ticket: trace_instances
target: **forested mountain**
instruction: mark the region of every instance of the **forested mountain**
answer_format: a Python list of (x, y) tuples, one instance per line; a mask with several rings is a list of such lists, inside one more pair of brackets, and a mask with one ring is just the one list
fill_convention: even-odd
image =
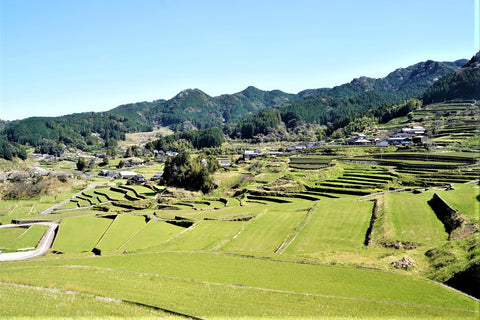
[(260, 110), (279, 106), (286, 102), (297, 99), (297, 95), (285, 93), (279, 90), (267, 91), (263, 91), (251, 86), (242, 91), (234, 94), (226, 94), (215, 97), (210, 96), (198, 89), (189, 89), (181, 92), (170, 100), (159, 103), (146, 112), (147, 118), (152, 120), (156, 124), (165, 126), (169, 126), (176, 131), (182, 131), (212, 127), (219, 127), (226, 123), (236, 122), (248, 115), (256, 112)]
[[(279, 90), (263, 91), (251, 86), (240, 92), (212, 97), (198, 89), (188, 89), (181, 92), (171, 99), (128, 104), (120, 106), (107, 112), (74, 114), (60, 117), (37, 117), (9, 122), (0, 122), (1, 143), (0, 158), (5, 152), (9, 157), (25, 153), (19, 145), (28, 145), (34, 147), (37, 152), (59, 154), (69, 147), (84, 150), (90, 150), (96, 148), (115, 148), (118, 140), (124, 139), (126, 133), (152, 130), (153, 126), (168, 126), (176, 132), (188, 131), (216, 127), (220, 128), (227, 124), (232, 124), (228, 130), (234, 136), (241, 137), (266, 132), (265, 126), (278, 126), (278, 114), (289, 129), (305, 123), (327, 124), (351, 114), (357, 114), (383, 106), (422, 96), (427, 88), (440, 79), (431, 89), (432, 95), (447, 91), (445, 83), (458, 83), (448, 88), (457, 95), (465, 93), (460, 88), (470, 88), (464, 83), (468, 83), (478, 98), (478, 54), (467, 65), (458, 72), (452, 73), (466, 63), (467, 59), (453, 62), (436, 62), (431, 60), (393, 71), (384, 78), (377, 79), (365, 77), (356, 78), (349, 83), (332, 88), (310, 89), (294, 94), (285, 93)], [(262, 109), (279, 109), (273, 113), (257, 113)]]
[(125, 139), (125, 133), (132, 132), (147, 131), (153, 128), (143, 123), (110, 111), (111, 112), (93, 113), (85, 113), (75, 114), (59, 117), (34, 117), (8, 123), (1, 135), (10, 142), (34, 147), (36, 152), (58, 155), (62, 153), (66, 147), (76, 148), (82, 150), (87, 150), (93, 147), (102, 147), (109, 148), (116, 147), (117, 141)]
[(441, 101), (457, 99), (480, 99), (480, 50), (471, 60), (460, 69), (441, 78), (424, 93), (423, 98), (425, 103), (439, 102)]
[(412, 98), (418, 98), (438, 79), (456, 70), (468, 61), (464, 59), (453, 62), (441, 62), (429, 61), (418, 63), (406, 68), (400, 68), (392, 72), (385, 77), (379, 79), (364, 77), (357, 78), (348, 83), (296, 100), (282, 109), (282, 120), (289, 126), (294, 126), (299, 122), (325, 124), (353, 112), (359, 112)]

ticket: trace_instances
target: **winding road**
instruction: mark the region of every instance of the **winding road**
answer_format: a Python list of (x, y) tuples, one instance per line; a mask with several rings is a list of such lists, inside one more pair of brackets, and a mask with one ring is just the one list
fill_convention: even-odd
[(24, 226), (41, 225), (45, 225), (49, 227), (42, 237), (37, 246), (35, 250), (20, 252), (4, 253), (0, 254), (0, 261), (11, 261), (29, 259), (42, 256), (46, 254), (52, 245), (53, 241), (55, 237), (55, 231), (59, 224), (54, 222), (37, 222), (39, 223), (16, 224), (0, 225), (0, 228), (8, 228)]

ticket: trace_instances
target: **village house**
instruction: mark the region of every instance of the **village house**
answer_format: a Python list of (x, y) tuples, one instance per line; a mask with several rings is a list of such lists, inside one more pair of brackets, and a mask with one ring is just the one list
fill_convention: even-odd
[(153, 175), (149, 180), (150, 181), (156, 181), (161, 179), (163, 175), (163, 173), (157, 173)]
[(117, 173), (116, 171), (112, 170), (103, 170), (101, 171), (100, 171), (98, 175), (100, 176), (107, 177), (114, 177)]
[(132, 184), (136, 184), (136, 185), (145, 183), (147, 181), (144, 177), (143, 175), (135, 175), (129, 178), (128, 177), (128, 182)]
[(401, 129), (402, 134), (403, 133), (417, 135), (422, 135), (425, 133), (425, 129), (421, 126), (414, 126), (410, 128), (406, 127)]
[(129, 178), (137, 175), (137, 173), (133, 171), (121, 171), (114, 177), (117, 178), (123, 179), (127, 179)]

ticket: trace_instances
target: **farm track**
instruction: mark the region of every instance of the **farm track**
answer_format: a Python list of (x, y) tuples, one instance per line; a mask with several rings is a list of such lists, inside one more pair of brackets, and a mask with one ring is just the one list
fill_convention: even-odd
[(57, 204), (47, 209), (40, 212), (39, 214), (50, 214), (56, 209), (66, 204), (72, 200), (73, 199), (80, 196), (85, 192), (89, 190), (93, 189), (99, 184), (93, 184), (86, 187), (86, 188), (76, 194), (65, 200), (64, 200)]
[(300, 222), (296, 228), (288, 235), (287, 236), (280, 246), (273, 252), (275, 253), (282, 254), (288, 247), (296, 239), (298, 235), (304, 228), (309, 222), (316, 209), (318, 205), (318, 203), (316, 203), (306, 214), (305, 216)]
[(18, 252), (6, 253), (0, 254), (0, 261), (9, 261), (24, 260), (42, 256), (46, 254), (52, 245), (55, 237), (55, 232), (59, 224), (54, 222), (40, 222), (36, 223), (24, 224), (6, 225), (0, 226), (0, 228), (18, 227), (20, 226), (45, 225), (49, 227), (38, 243), (35, 250), (28, 251), (22, 252)]
[[(340, 300), (366, 302), (370, 302), (381, 303), (387, 305), (398, 305), (422, 307), (432, 309), (469, 312), (474, 313), (477, 312), (458, 308), (452, 308), (432, 305), (407, 302), (361, 298), (333, 295), (328, 295), (313, 293), (292, 291), (250, 286), (235, 284), (228, 284), (174, 276), (170, 276), (152, 273), (141, 272), (128, 270), (121, 270), (112, 268), (92, 266), (74, 265), (64, 265), (62, 266), (45, 266), (48, 268), (76, 268), (88, 270), (96, 270), (121, 273), (133, 274), (187, 282), (192, 282), (208, 286), (226, 287), (238, 289), (283, 294), (295, 296), (312, 297)], [(110, 299), (114, 301), (118, 301), (130, 303), (153, 308), (175, 314), (185, 316), (192, 319), (203, 319), (197, 317), (183, 314), (156, 306), (147, 305), (142, 303), (114, 298), (100, 297), (106, 300)], [(0, 284), (24, 286), (23, 284), (9, 283), (0, 282)], [(30, 287), (34, 288), (49, 290), (48, 288), (32, 286)], [(71, 291), (73, 293), (90, 295), (88, 293), (78, 292)], [(448, 286), (442, 285), (443, 286), (449, 289), (456, 291)], [(438, 285), (442, 284), (434, 282)], [(62, 291), (67, 293), (70, 291)], [(52, 290), (59, 290), (57, 289), (49, 289)]]

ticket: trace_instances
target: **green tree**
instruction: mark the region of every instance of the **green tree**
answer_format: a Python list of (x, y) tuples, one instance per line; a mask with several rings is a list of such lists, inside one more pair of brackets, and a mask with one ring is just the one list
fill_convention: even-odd
[(76, 164), (77, 170), (82, 171), (84, 170), (86, 166), (86, 162), (84, 158), (80, 157), (77, 162)]
[(202, 154), (194, 158), (187, 152), (181, 152), (176, 156), (170, 157), (166, 160), (162, 180), (163, 184), (196, 190), (200, 190), (204, 193), (208, 193), (216, 188), (211, 174), (215, 172), (219, 167), (218, 161), (214, 156)]

